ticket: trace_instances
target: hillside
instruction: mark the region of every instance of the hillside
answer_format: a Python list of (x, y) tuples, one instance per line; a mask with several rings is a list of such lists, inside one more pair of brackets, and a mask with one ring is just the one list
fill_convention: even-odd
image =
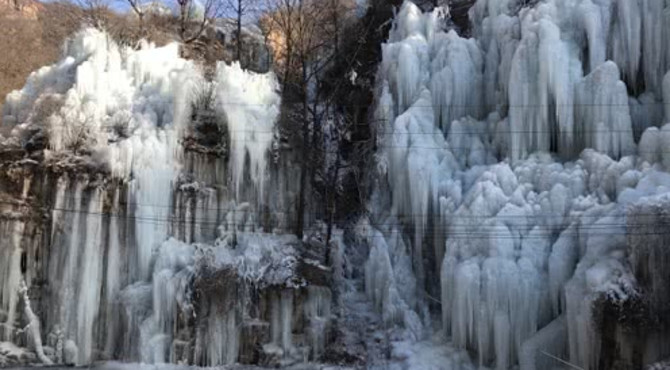
[(29, 74), (43, 66), (50, 64), (56, 61), (60, 55), (61, 47), (66, 37), (74, 30), (74, 25), (68, 25), (67, 17), (62, 16), (62, 5), (56, 4), (45, 4), (32, 0), (0, 0), (0, 54), (0, 107), (3, 105), (6, 95), (11, 91), (19, 88), (24, 85)]

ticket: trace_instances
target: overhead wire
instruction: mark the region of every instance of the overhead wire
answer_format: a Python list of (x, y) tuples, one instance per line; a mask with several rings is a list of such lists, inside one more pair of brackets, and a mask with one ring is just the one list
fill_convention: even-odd
[[(499, 225), (482, 225), (478, 223), (464, 224), (450, 224), (427, 227), (423, 234), (427, 237), (444, 236), (453, 239), (509, 239), (518, 240), (554, 238), (567, 232), (575, 235), (598, 236), (611, 236), (615, 235), (636, 236), (663, 236), (670, 235), (670, 221), (658, 221), (663, 218), (653, 213), (634, 215), (636, 222), (597, 222), (579, 225), (570, 231), (568, 222), (563, 230), (554, 231), (550, 229), (533, 232), (531, 227), (544, 225), (538, 223), (523, 225), (517, 225), (520, 230), (527, 226), (527, 235), (513, 235), (509, 232), (501, 233)], [(74, 213), (96, 216), (102, 218), (119, 218), (139, 224), (162, 225), (173, 225), (186, 224), (194, 226), (216, 227), (223, 226), (238, 228), (245, 227), (246, 223), (231, 222), (224, 219), (211, 221), (194, 218), (188, 219), (178, 216), (158, 217), (138, 216), (133, 214), (95, 211), (54, 207), (49, 207), (46, 209), (53, 212)], [(396, 229), (411, 226), (403, 222), (373, 222), (367, 223), (365, 227), (372, 227), (376, 229)], [(387, 234), (371, 231), (360, 236), (371, 238), (379, 237), (388, 238)], [(355, 225), (338, 227), (337, 230), (348, 231), (355, 231), (361, 234), (361, 228)], [(653, 217), (653, 223), (639, 222), (641, 217)], [(491, 216), (487, 219), (501, 221), (506, 216)], [(284, 215), (288, 212), (266, 212), (266, 215)], [(6, 204), (17, 205), (16, 202), (0, 201), (0, 204)], [(537, 218), (537, 215), (527, 215), (528, 219)], [(646, 230), (639, 230), (643, 228), (654, 228), (654, 231)], [(598, 219), (605, 219), (609, 216), (602, 216)], [(312, 227), (307, 230), (317, 230)], [(291, 225), (286, 225), (289, 230)]]

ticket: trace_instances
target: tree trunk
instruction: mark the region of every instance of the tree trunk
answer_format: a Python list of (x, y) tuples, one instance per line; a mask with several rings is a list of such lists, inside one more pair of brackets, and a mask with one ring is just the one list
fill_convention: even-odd
[(188, 16), (187, 11), (188, 13), (188, 8), (187, 10), (188, 4), (186, 3), (180, 3), (180, 36), (182, 39), (182, 41), (186, 40), (186, 25)]
[(331, 262), (330, 255), (331, 250), (330, 243), (332, 236), (332, 232), (334, 224), (336, 208), (336, 203), (338, 198), (337, 185), (339, 177), (341, 158), (339, 148), (339, 144), (336, 156), (336, 161), (333, 176), (331, 180), (331, 184), (326, 184), (327, 188), (331, 188), (327, 201), (328, 212), (327, 231), (326, 238), (325, 265), (330, 266)]
[(243, 5), (243, 0), (238, 0), (237, 19), (237, 59), (239, 62), (241, 67), (244, 67), (242, 63), (242, 34), (241, 36), (242, 31), (242, 27)]
[(138, 20), (139, 34), (140, 38), (141, 38), (145, 37), (144, 22), (144, 14), (143, 12), (139, 12), (138, 15)]
[[(289, 91), (288, 87), (290, 83), (290, 73), (292, 60), (293, 46), (291, 38), (287, 36), (286, 41), (286, 57), (284, 63), (285, 63), (284, 68), (283, 74), (282, 89), (282, 100), (287, 98), (286, 92)], [(287, 33), (287, 35), (290, 35), (290, 29)]]
[(309, 120), (308, 116), (309, 112), (308, 106), (307, 71), (307, 64), (303, 59), (302, 66), (302, 79), (301, 83), (302, 107), (302, 153), (300, 153), (302, 157), (300, 162), (301, 166), (299, 197), (297, 216), (296, 234), (300, 240), (303, 238), (304, 232), (304, 217), (307, 194), (308, 162), (310, 157), (309, 128)]

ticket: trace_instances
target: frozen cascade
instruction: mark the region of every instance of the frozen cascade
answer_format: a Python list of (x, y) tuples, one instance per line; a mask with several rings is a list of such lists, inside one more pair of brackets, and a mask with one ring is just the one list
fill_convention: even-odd
[[(280, 220), (262, 218), (256, 212), (291, 203), (265, 195), (268, 184), (291, 180), (271, 176), (268, 153), (275, 139), (274, 128), (280, 105), (277, 78), (272, 74), (254, 74), (234, 65), (219, 64), (213, 79), (208, 81), (198, 66), (180, 57), (177, 43), (158, 48), (144, 42), (138, 50), (118, 46), (105, 33), (85, 28), (68, 41), (62, 61), (32, 73), (23, 89), (11, 93), (5, 103), (1, 142), (4, 156), (10, 152), (0, 185), (2, 191), (18, 201), (2, 205), (0, 225), (8, 237), (0, 243), (0, 333), (2, 341), (32, 344), (18, 328), (39, 319), (46, 362), (81, 364), (110, 359), (156, 363), (181, 363), (214, 366), (238, 362), (257, 363), (260, 355), (269, 364), (316, 359), (323, 354), (328, 338), (323, 333), (330, 323), (330, 290), (302, 278), (298, 271), (301, 255), (295, 237), (262, 232)], [(21, 313), (20, 281), (26, 282), (35, 315)], [(200, 141), (199, 129), (213, 122), (222, 136)], [(37, 148), (40, 157), (17, 159), (10, 154), (26, 147)], [(302, 334), (308, 341), (293, 339)]]
[[(659, 344), (659, 338), (668, 338), (670, 333), (651, 330), (643, 342), (630, 351), (623, 323), (605, 324), (601, 317), (632, 309), (640, 297), (640, 273), (631, 266), (631, 243), (652, 238), (639, 235), (631, 211), (639, 204), (654, 203), (670, 189), (668, 146), (670, 126), (663, 126), (663, 106), (667, 118), (669, 62), (667, 58), (670, 4), (663, 1), (573, 0), (514, 1), (478, 0), (470, 10), (474, 39), (466, 39), (435, 26), (436, 13), (424, 13), (407, 0), (399, 10), (384, 51), (377, 84), (378, 145), (381, 151), (367, 231), (358, 231), (371, 248), (366, 268), (366, 292), (380, 312), (399, 327), (411, 328), (406, 309), (426, 323), (424, 309), (439, 296), (443, 332), (451, 345), (475, 355), (471, 362), (495, 369), (563, 367), (558, 358), (585, 369), (596, 369), (614, 361), (633, 367), (669, 356), (670, 349)], [(413, 282), (398, 284), (399, 276)]]
[[(509, 103), (511, 123), (517, 131), (523, 131), (524, 135), (512, 135), (513, 158), (519, 158), (535, 150), (551, 150), (573, 155), (582, 150), (583, 146), (569, 147), (573, 130), (571, 123), (574, 102), (570, 102), (574, 87), (582, 77), (582, 68), (587, 74), (592, 72), (608, 59), (613, 60), (622, 72), (623, 79), (627, 81), (629, 89), (641, 94), (646, 86), (648, 96), (653, 96), (654, 106), (662, 99), (661, 81), (669, 62), (663, 52), (667, 39), (663, 36), (667, 31), (663, 1), (646, 2), (642, 1), (544, 1), (517, 14), (514, 12), (521, 6), (515, 2), (505, 5), (501, 2), (478, 1), (472, 10), (475, 28), (487, 50), (486, 80), (489, 105), (496, 103), (494, 97), (504, 95), (502, 105)], [(495, 76), (509, 77), (506, 73), (511, 67), (512, 78), (496, 82)], [(662, 123), (652, 119), (644, 128)], [(644, 83), (635, 80), (639, 74), (644, 75)], [(567, 135), (568, 142), (563, 144), (557, 141)], [(615, 102), (599, 102), (605, 107)], [(518, 92), (509, 95), (508, 88)], [(535, 134), (539, 137), (522, 137)], [(541, 56), (546, 52), (552, 54)]]
[(245, 168), (245, 160), (249, 159), (249, 170), (253, 183), (257, 185), (257, 189), (259, 201), (263, 201), (263, 191), (267, 167), (266, 156), (274, 139), (274, 123), (279, 111), (278, 83), (273, 74), (263, 75), (244, 73), (237, 62), (231, 66), (223, 64), (219, 66), (217, 78), (218, 102), (221, 113), (225, 115), (231, 135), (231, 163), (230, 167), (233, 174), (233, 185), (237, 197), (239, 197)]

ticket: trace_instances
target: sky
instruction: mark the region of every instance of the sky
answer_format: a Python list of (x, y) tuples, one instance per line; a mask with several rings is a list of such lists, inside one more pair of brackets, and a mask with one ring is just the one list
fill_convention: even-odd
[[(109, 6), (114, 10), (120, 12), (125, 12), (131, 10), (127, 0), (102, 0), (105, 1), (109, 1)], [(142, 2), (151, 3), (161, 3), (167, 6), (173, 10), (175, 6), (175, 1), (165, 0), (145, 0)], [(233, 16), (233, 13), (227, 16)], [(48, 0), (46, 1), (52, 1)], [(200, 0), (195, 0), (198, 1)], [(224, 1), (226, 0), (221, 0)]]

